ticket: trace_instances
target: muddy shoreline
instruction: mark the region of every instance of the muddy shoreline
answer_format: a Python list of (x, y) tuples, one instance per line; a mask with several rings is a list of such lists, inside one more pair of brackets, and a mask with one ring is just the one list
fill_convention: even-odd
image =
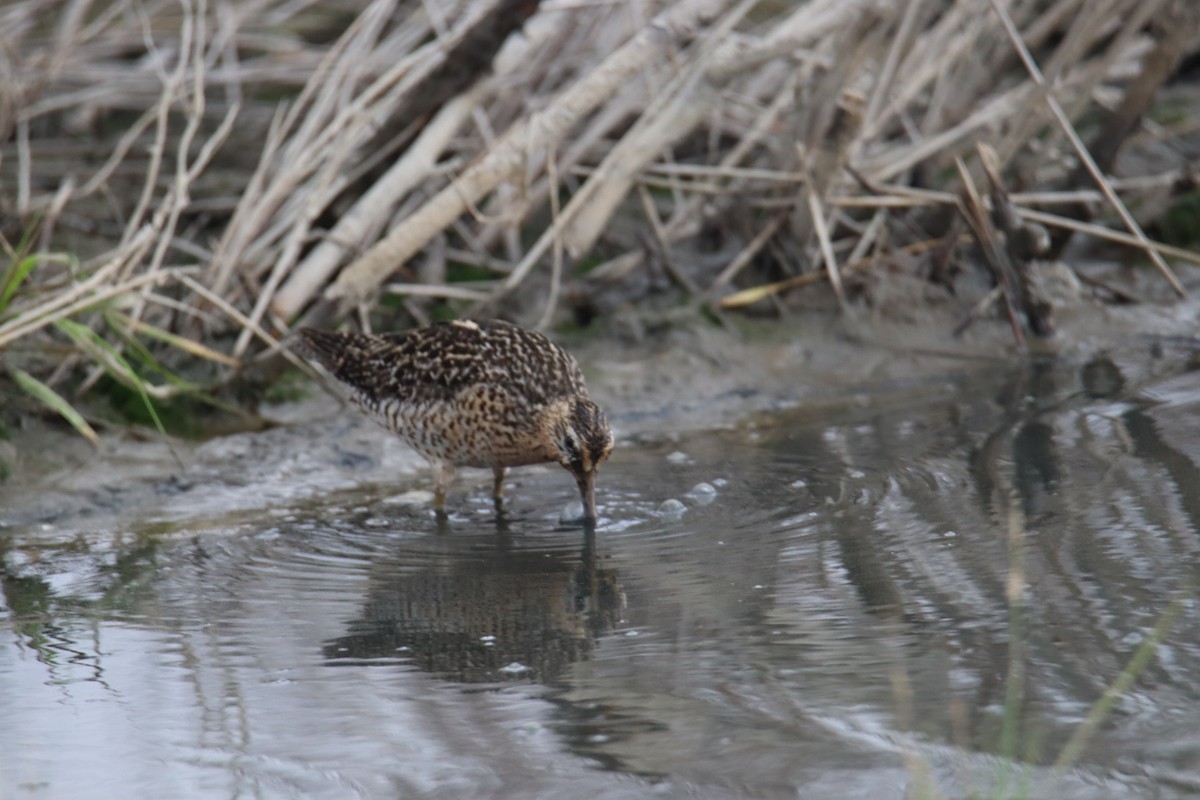
[[(1058, 334), (1019, 353), (1008, 326), (996, 319), (982, 319), (957, 338), (950, 335), (963, 304), (887, 302), (883, 311), (854, 306), (841, 313), (814, 309), (796, 311), (782, 321), (731, 317), (724, 327), (690, 317), (683, 320), (613, 317), (598, 330), (557, 337), (581, 361), (593, 395), (611, 416), (619, 443), (732, 425), (757, 413), (786, 410), (803, 415), (892, 398), (952, 395), (977, 377), (1015, 370), (1042, 358), (1079, 366), (1101, 356), (1116, 363), (1128, 381), (1188, 366), (1200, 304), (1193, 300), (1119, 306), (1088, 299), (1058, 311)], [(304, 501), (354, 486), (377, 485), (384, 491), (423, 488), (425, 462), (314, 384), (305, 399), (262, 409), (275, 426), (265, 431), (228, 435), (201, 442), (173, 441), (174, 456), (162, 442), (128, 433), (106, 432), (104, 450), (96, 451), (68, 429), (49, 420), (32, 420), (15, 431), (1, 455), (12, 465), (10, 479), (0, 486), (0, 530), (51, 521), (69, 530), (86, 517), (91, 528), (162, 526), (187, 519), (192, 528), (203, 518)], [(205, 485), (221, 485), (221, 509), (206, 508)], [(469, 488), (487, 482), (469, 469), (460, 481)]]

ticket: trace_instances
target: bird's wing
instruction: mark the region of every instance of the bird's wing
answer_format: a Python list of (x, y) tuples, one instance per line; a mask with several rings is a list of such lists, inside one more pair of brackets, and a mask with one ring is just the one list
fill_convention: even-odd
[(541, 334), (501, 321), (481, 322), (457, 321), (436, 324), (399, 334), (376, 336), (358, 333), (340, 333), (303, 329), (300, 335), (307, 351), (337, 378), (369, 400), (402, 399), (412, 402), (451, 400), (466, 390), (481, 386), (493, 386), (536, 407), (559, 397), (586, 394), (583, 377), (576, 360)]

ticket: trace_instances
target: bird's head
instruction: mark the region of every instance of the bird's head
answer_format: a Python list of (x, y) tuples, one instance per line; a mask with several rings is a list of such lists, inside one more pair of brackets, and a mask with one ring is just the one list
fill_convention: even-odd
[(547, 432), (549, 449), (553, 457), (575, 477), (584, 507), (586, 520), (594, 522), (596, 518), (595, 501), (595, 480), (597, 469), (609, 456), (614, 444), (613, 434), (602, 411), (588, 398), (573, 398), (552, 406), (549, 416), (549, 425), (544, 428)]

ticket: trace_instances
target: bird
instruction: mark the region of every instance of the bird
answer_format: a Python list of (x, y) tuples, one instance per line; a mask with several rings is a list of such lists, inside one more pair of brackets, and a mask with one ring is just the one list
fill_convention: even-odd
[(348, 389), (351, 400), (373, 420), (400, 437), (431, 463), (435, 488), (434, 509), (443, 514), (446, 494), (458, 466), (493, 468), (493, 499), (500, 508), (506, 468), (556, 461), (574, 476), (583, 503), (585, 524), (596, 522), (595, 482), (598, 468), (611, 454), (615, 439), (603, 411), (589, 396), (581, 369), (574, 357), (540, 333), (500, 320), (477, 321), (462, 319), (436, 323), (391, 335), (301, 328), (297, 333), (304, 352)]

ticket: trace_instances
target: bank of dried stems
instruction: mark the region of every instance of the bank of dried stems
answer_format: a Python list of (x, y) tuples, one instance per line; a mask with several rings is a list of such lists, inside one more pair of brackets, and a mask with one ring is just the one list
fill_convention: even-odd
[(485, 0), (453, 3), (382, 0), (311, 4), (280, 0), (118, 0), (105, 4), (24, 0), (0, 8), (0, 213), (9, 246), (32, 234), (24, 253), (47, 254), (0, 308), (0, 351), (55, 384), (80, 360), (54, 346), (56, 321), (74, 317), (124, 348), (112, 325), (183, 358), (207, 362), (209, 380), (224, 381), (251, 358), (269, 352), (299, 319), (326, 325), (384, 308), (420, 322), (437, 313), (502, 314), (545, 327), (569, 309), (584, 319), (657, 286), (717, 309), (780, 301), (807, 284), (828, 280), (845, 303), (856, 271), (887, 265), (944, 281), (947, 262), (991, 268), (1018, 338), (1028, 324), (1020, 290), (1021, 258), (995, 207), (1047, 228), (1057, 249), (1070, 232), (1138, 249), (1179, 292), (1178, 268), (1200, 261), (1195, 252), (1157, 245), (1141, 229), (1192, 179), (1185, 152), (1151, 171), (1111, 177), (1121, 149), (1153, 142), (1170, 147), (1195, 130), (1197, 93), (1177, 83), (1176, 96), (1194, 110), (1155, 124), (1145, 112), (1200, 38), (1200, 15), (1187, 0), (811, 0), (804, 2), (709, 0)]

